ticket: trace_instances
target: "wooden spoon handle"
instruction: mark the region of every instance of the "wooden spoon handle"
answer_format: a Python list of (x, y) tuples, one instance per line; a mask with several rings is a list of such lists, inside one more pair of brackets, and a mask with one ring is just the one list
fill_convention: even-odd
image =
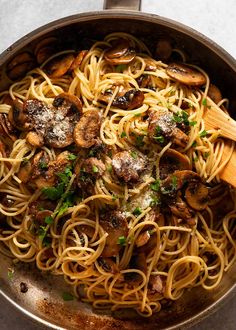
[[(219, 174), (220, 178), (224, 181), (230, 184), (235, 187), (236, 187), (236, 148), (235, 148), (230, 159), (226, 165), (223, 169)], [(228, 157), (230, 152), (231, 152), (231, 142), (229, 141), (225, 141), (224, 152), (223, 150), (222, 161), (223, 161)]]
[(222, 138), (223, 137), (225, 137), (234, 141), (236, 141), (236, 121), (235, 121), (228, 115), (222, 111), (218, 110), (220, 109), (211, 108), (206, 110), (206, 112), (204, 115), (204, 120), (206, 128), (207, 129), (220, 129)]

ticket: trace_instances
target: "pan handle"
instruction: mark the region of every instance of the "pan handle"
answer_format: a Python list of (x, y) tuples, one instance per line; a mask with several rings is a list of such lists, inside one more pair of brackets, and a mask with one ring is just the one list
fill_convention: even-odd
[(140, 11), (141, 7), (141, 0), (105, 0), (104, 3), (104, 9), (115, 9), (132, 10), (136, 10)]

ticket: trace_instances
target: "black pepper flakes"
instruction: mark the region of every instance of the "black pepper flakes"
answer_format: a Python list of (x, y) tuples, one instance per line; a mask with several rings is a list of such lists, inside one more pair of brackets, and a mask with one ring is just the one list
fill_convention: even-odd
[(28, 287), (26, 283), (22, 282), (20, 284), (20, 289), (21, 293), (26, 293), (28, 291)]

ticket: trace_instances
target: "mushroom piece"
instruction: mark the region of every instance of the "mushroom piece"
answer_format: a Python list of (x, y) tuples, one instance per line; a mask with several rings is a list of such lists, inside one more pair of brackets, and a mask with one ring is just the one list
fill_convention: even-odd
[(162, 294), (164, 290), (163, 280), (162, 279), (160, 275), (150, 275), (148, 285), (149, 291), (148, 293), (153, 295), (154, 294), (159, 293), (157, 294)]
[(172, 173), (177, 170), (190, 170), (191, 168), (190, 163), (187, 157), (174, 149), (169, 148), (163, 155), (160, 160), (160, 177), (162, 180), (171, 173)]
[(0, 113), (0, 134), (3, 136), (9, 137), (13, 142), (16, 141), (17, 138), (16, 133), (17, 133), (16, 131), (9, 120), (7, 114), (3, 113)]
[(82, 162), (81, 167), (83, 171), (84, 172), (91, 175), (96, 179), (101, 177), (105, 171), (106, 169), (105, 164), (100, 160), (94, 157), (92, 157), (87, 159)]
[(14, 80), (18, 79), (22, 77), (30, 70), (34, 67), (34, 59), (32, 55), (28, 52), (24, 52), (17, 55), (8, 63), (7, 68), (7, 73), (8, 77), (12, 80)]
[(151, 85), (151, 79), (150, 75), (143, 74), (136, 79), (138, 84), (140, 88), (154, 88)]
[(33, 146), (38, 147), (42, 147), (44, 143), (44, 141), (43, 136), (33, 131), (29, 132), (26, 136), (26, 141)]
[(172, 47), (170, 41), (166, 39), (161, 39), (157, 42), (156, 49), (156, 50), (155, 54), (157, 58), (157, 60), (161, 60), (161, 61), (165, 62), (170, 58), (172, 51)]
[(143, 104), (144, 98), (144, 94), (142, 91), (134, 89), (127, 91), (123, 96), (116, 97), (112, 103), (112, 106), (120, 108), (124, 110), (131, 110), (136, 109), (142, 106)]
[(76, 96), (72, 94), (68, 93), (62, 93), (55, 97), (55, 98), (53, 102), (53, 106), (57, 108), (57, 109), (61, 111), (66, 115), (70, 115), (77, 114), (81, 115), (82, 113), (82, 104), (79, 98)]
[(51, 56), (56, 52), (57, 48), (58, 39), (54, 37), (47, 37), (49, 38), (45, 38), (38, 42), (35, 48), (34, 53), (36, 57), (38, 64), (42, 64), (44, 62)]
[(38, 223), (42, 225), (45, 224), (45, 218), (48, 217), (52, 216), (53, 212), (50, 210), (41, 210), (41, 211), (39, 210), (36, 214), (35, 219)]
[(55, 171), (49, 171), (49, 158), (45, 151), (41, 151), (35, 155), (32, 162), (31, 178), (33, 183), (40, 189), (51, 187), (55, 184), (56, 180), (56, 176), (54, 172)]
[(99, 257), (98, 259), (98, 263), (101, 268), (106, 272), (113, 274), (117, 274), (119, 271), (117, 264), (110, 258)]
[(127, 237), (128, 233), (128, 225), (124, 213), (118, 210), (113, 210), (115, 211), (109, 211), (101, 217), (100, 216), (99, 222), (102, 227), (104, 231), (108, 233), (105, 246), (101, 255), (104, 257), (108, 257), (117, 256), (122, 247), (119, 243), (119, 238), (122, 237)]
[(157, 68), (156, 64), (153, 59), (149, 58), (145, 59), (144, 60), (146, 64), (145, 69), (145, 71), (150, 71), (155, 72)]
[(21, 130), (25, 130), (27, 127), (26, 123), (28, 119), (26, 113), (25, 114), (24, 109), (23, 102), (22, 104), (19, 100), (15, 99), (14, 101), (13, 99), (13, 103), (10, 109), (8, 114), (8, 118), (12, 125), (18, 129)]
[(76, 70), (74, 69), (79, 68), (83, 60), (87, 54), (88, 52), (88, 50), (83, 50), (81, 51), (80, 51), (74, 60), (71, 65), (70, 70), (71, 71)]
[(151, 111), (149, 115), (148, 135), (153, 142), (161, 145), (165, 145), (170, 141), (171, 141), (175, 144), (183, 148), (187, 145), (189, 139), (187, 135), (181, 130), (177, 127), (176, 123), (173, 119), (173, 116), (169, 111), (163, 114), (158, 113), (160, 112), (155, 111)]
[(130, 47), (129, 41), (126, 39), (117, 39), (111, 42), (112, 47), (105, 51), (104, 56), (105, 59), (109, 64), (114, 65), (128, 64), (128, 63), (132, 62), (136, 55), (136, 53), (134, 49)]
[(89, 110), (83, 114), (79, 121), (75, 126), (73, 135), (74, 137), (74, 142), (75, 142), (77, 146), (84, 148), (89, 148), (96, 143), (96, 138), (99, 132), (101, 119), (100, 116), (99, 112), (95, 110)]
[(161, 183), (161, 192), (163, 195), (167, 195), (171, 196), (175, 195), (178, 190), (182, 189), (182, 188), (185, 184), (189, 184), (192, 182), (200, 181), (200, 176), (195, 172), (188, 170), (177, 170), (171, 174), (166, 177)]
[(204, 210), (207, 207), (209, 198), (208, 195), (209, 191), (207, 187), (202, 183), (198, 181), (197, 181), (189, 184), (185, 191), (185, 198), (190, 207), (195, 210), (200, 211)]
[(221, 92), (218, 87), (212, 84), (211, 83), (208, 90), (208, 94), (207, 94), (212, 100), (214, 102), (217, 104), (222, 100), (222, 96)]
[(46, 65), (44, 68), (50, 77), (51, 78), (59, 78), (66, 74), (74, 60), (74, 56), (71, 54), (65, 54), (67, 55), (62, 55), (55, 58), (50, 61)]
[[(141, 253), (132, 256), (129, 265), (129, 269), (136, 269), (142, 271), (146, 276), (147, 272), (147, 263), (145, 254), (141, 252)], [(135, 286), (138, 285), (143, 281), (143, 277), (139, 274), (135, 272), (131, 272), (133, 273), (125, 273), (125, 280), (130, 284)]]
[(128, 182), (136, 182), (139, 180), (141, 172), (145, 170), (147, 163), (144, 155), (139, 152), (138, 153), (134, 151), (129, 152), (127, 151), (124, 151), (116, 153), (112, 160), (112, 167), (114, 171), (118, 178), (127, 183)]
[(25, 161), (27, 162), (22, 162), (22, 163), (18, 172), (18, 178), (24, 183), (30, 182), (29, 181), (31, 177), (32, 167), (32, 165), (30, 161)]
[(166, 73), (173, 79), (181, 83), (191, 86), (201, 86), (205, 84), (206, 84), (206, 78), (203, 73), (202, 73), (196, 69), (185, 64), (179, 63), (170, 63), (166, 69)]
[(173, 215), (187, 222), (187, 223), (191, 223), (195, 224), (193, 211), (189, 209), (187, 205), (182, 199), (179, 195), (177, 198), (177, 201), (173, 204), (169, 205), (169, 207)]
[(146, 244), (147, 244), (147, 243), (149, 240), (151, 236), (149, 231), (147, 230), (143, 231), (145, 232), (140, 233), (136, 240), (136, 242), (135, 242), (137, 247), (140, 247)]

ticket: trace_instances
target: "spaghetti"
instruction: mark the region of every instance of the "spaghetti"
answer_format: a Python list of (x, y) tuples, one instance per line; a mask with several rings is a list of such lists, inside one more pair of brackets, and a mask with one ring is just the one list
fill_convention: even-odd
[[(203, 116), (206, 107), (222, 108), (227, 101), (221, 98), (217, 101), (210, 97), (212, 87), (206, 73), (197, 67), (183, 65), (182, 70), (186, 70), (185, 78), (178, 76), (178, 63), (174, 67), (154, 58), (148, 48), (138, 39), (125, 33), (112, 33), (102, 41), (95, 42), (89, 50), (78, 52), (67, 50), (54, 54), (10, 86), (9, 90), (1, 93), (0, 114), (1, 118), (0, 157), (0, 252), (23, 262), (34, 262), (38, 269), (60, 275), (73, 287), (75, 296), (99, 309), (111, 309), (132, 308), (143, 316), (148, 317), (159, 311), (165, 299), (176, 300), (189, 288), (200, 286), (207, 290), (212, 290), (219, 284), (225, 271), (229, 269), (236, 257), (235, 229), (234, 222), (236, 216), (235, 191), (229, 186), (220, 181), (219, 173), (229, 160), (221, 162), (225, 143), (217, 130), (206, 131)], [(188, 69), (195, 74), (200, 81), (192, 81), (188, 76)]]

